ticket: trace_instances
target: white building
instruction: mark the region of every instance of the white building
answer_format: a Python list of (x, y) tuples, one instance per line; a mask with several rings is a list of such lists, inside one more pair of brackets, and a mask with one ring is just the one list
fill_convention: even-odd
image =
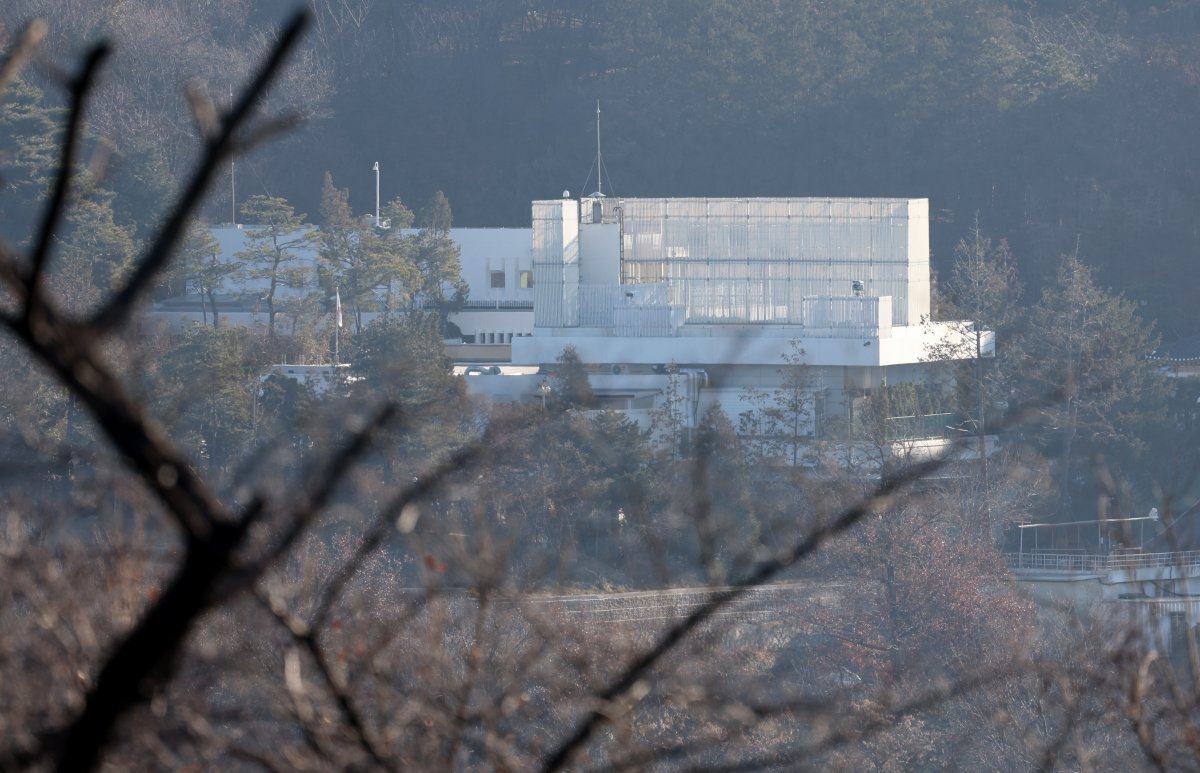
[[(591, 381), (603, 407), (621, 408), (643, 416), (665, 389), (664, 365), (675, 362), (685, 380), (689, 423), (693, 425), (712, 402), (720, 404), (730, 418), (746, 410), (745, 389), (778, 386), (784, 358), (798, 346), (811, 373), (815, 418), (852, 415), (855, 401), (885, 383), (926, 382), (932, 374), (928, 353), (937, 343), (961, 334), (959, 327), (929, 321), (931, 293), (927, 199), (665, 199), (592, 197), (577, 201), (566, 198), (532, 202), (533, 335), (513, 340), (512, 364), (551, 366), (568, 345), (592, 370)], [(499, 399), (537, 399), (542, 376), (473, 377), (472, 390)]]
[[(464, 344), (450, 350), (460, 362), (507, 362), (505, 375), (470, 375), (470, 391), (497, 400), (541, 400), (547, 380), (545, 372), (569, 345), (587, 365), (600, 407), (624, 410), (643, 423), (669, 388), (668, 364), (678, 365), (688, 424), (692, 427), (714, 402), (733, 419), (747, 409), (746, 390), (776, 387), (785, 357), (801, 349), (813, 398), (810, 432), (819, 435), (829, 419), (853, 420), (858, 405), (882, 384), (927, 383), (934, 375), (929, 353), (962, 335), (963, 326), (931, 321), (928, 201), (924, 199), (804, 198), (723, 199), (611, 198), (596, 195), (579, 200), (567, 198), (532, 202), (532, 228), (454, 228), (449, 233), (461, 250), (462, 279), (471, 287), (467, 303), (449, 319), (461, 329)], [(253, 282), (234, 277), (227, 282), (219, 308), (225, 325), (266, 322)], [(161, 302), (153, 313), (178, 325), (202, 319), (199, 295)], [(225, 261), (246, 248), (249, 226), (213, 228)], [(935, 418), (905, 424), (908, 438), (953, 435)], [(317, 263), (316, 245), (304, 249), (305, 260)]]
[(527, 228), (452, 228), (449, 235), (460, 247), (461, 278), (470, 286), (469, 296), (462, 310), (451, 315), (449, 320), (460, 328), (464, 341), (481, 345), (510, 344), (515, 337), (531, 335), (533, 328), (534, 285), (531, 242), (532, 230)]
[[(508, 358), (507, 346), (514, 337), (532, 334), (533, 310), (531, 228), (453, 228), (448, 235), (460, 248), (461, 276), (471, 290), (462, 310), (451, 315), (449, 320), (460, 328), (464, 341), (498, 347), (487, 359)], [(254, 279), (233, 274), (226, 277), (216, 299), (221, 324), (236, 325), (266, 324), (267, 305), (261, 299), (270, 284), (265, 278)], [(150, 312), (151, 318), (166, 322), (176, 329), (195, 323), (211, 323), (211, 315), (206, 320), (204, 302), (195, 286), (189, 285), (185, 295), (160, 301)], [(222, 225), (210, 229), (220, 248), (219, 260), (230, 262), (249, 247), (249, 235), (257, 229), (252, 225)], [(310, 286), (296, 288), (282, 285), (276, 289), (277, 302), (303, 297), (316, 290), (315, 281), (319, 264), (318, 247), (315, 238), (309, 244), (290, 249), (312, 278)], [(282, 311), (276, 327), (284, 334), (289, 328), (287, 312)], [(364, 313), (364, 323), (372, 321), (379, 313)], [(416, 229), (397, 231), (402, 236), (416, 235)], [(286, 308), (286, 303), (277, 303), (278, 308)]]

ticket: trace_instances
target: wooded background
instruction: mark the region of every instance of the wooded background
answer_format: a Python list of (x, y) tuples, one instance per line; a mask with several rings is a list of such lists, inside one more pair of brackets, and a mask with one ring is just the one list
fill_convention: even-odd
[[(325, 171), (350, 190), (354, 211), (373, 211), (373, 161), (382, 165), (384, 198), (421, 202), (440, 189), (454, 202), (457, 225), (528, 226), (529, 200), (583, 190), (595, 152), (595, 100), (601, 100), (606, 164), (614, 192), (629, 196), (918, 196), (932, 199), (934, 266), (942, 268), (978, 212), (985, 232), (1010, 241), (1025, 279), (1035, 289), (1053, 277), (1059, 255), (1079, 247), (1104, 285), (1120, 288), (1156, 322), (1166, 340), (1200, 331), (1184, 281), (1200, 244), (1193, 214), (1200, 178), (1194, 129), (1200, 120), (1200, 6), (1190, 0), (956, 0), (787, 2), (708, 0), (527, 0), (403, 2), (311, 0), (315, 26), (271, 101), (300, 109), (307, 121), (284, 141), (262, 148), (238, 166), (238, 194), (283, 196), (304, 212), (316, 211)], [(54, 20), (43, 63), (63, 67), (87, 42), (103, 34), (118, 43), (110, 76), (90, 113), (91, 129), (119, 158), (121, 205), (140, 214), (194, 158), (194, 129), (179, 87), (188, 78), (201, 78), (218, 100), (244, 79), (292, 2), (136, 0), (110, 5), (50, 0), (11, 0), (0, 15), (8, 29), (39, 13)], [(229, 220), (229, 181), (217, 183), (205, 208), (210, 221)]]

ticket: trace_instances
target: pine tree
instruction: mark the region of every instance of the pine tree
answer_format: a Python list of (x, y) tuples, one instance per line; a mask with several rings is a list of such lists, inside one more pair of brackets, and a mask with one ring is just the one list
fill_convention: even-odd
[(0, 166), (4, 171), (0, 200), (0, 233), (14, 242), (29, 235), (28, 223), (33, 222), (59, 164), (58, 142), (62, 129), (63, 111), (48, 104), (42, 90), (18, 78), (9, 86), (0, 106)]
[(1063, 255), (1054, 283), (1047, 287), (1030, 313), (1028, 330), (1019, 355), (1024, 403), (1045, 405), (1039, 437), (1043, 444), (1055, 443), (1058, 451), (1060, 492), (1066, 515), (1070, 515), (1072, 484), (1079, 475), (1079, 444), (1094, 450), (1136, 443), (1137, 404), (1162, 393), (1162, 378), (1146, 358), (1158, 343), (1151, 327), (1141, 320), (1133, 303), (1096, 285), (1091, 269), (1074, 254)]
[(573, 346), (567, 346), (557, 358), (554, 381), (551, 390), (551, 397), (554, 405), (560, 410), (571, 408), (588, 409), (594, 404), (594, 396), (584, 364)]
[(452, 226), (452, 215), (449, 202), (443, 192), (438, 190), (418, 215), (418, 224), (423, 229), (442, 234), (447, 234)]
[(260, 297), (267, 303), (268, 323), (268, 337), (273, 341), (276, 335), (275, 317), (278, 312), (277, 296), (280, 286), (302, 291), (311, 287), (312, 271), (305, 252), (316, 242), (317, 235), (303, 214), (297, 214), (292, 206), (282, 198), (257, 195), (248, 200), (242, 207), (243, 216), (250, 225), (246, 227), (248, 247), (237, 256), (242, 265), (241, 274), (246, 279), (266, 281), (267, 285)]
[(174, 273), (177, 279), (174, 283), (183, 291), (190, 285), (201, 297), (203, 320), (208, 325), (208, 314), (211, 309), (213, 327), (219, 327), (219, 313), (217, 297), (226, 280), (238, 267), (236, 263), (222, 260), (220, 246), (209, 228), (197, 222), (189, 227), (181, 243)]
[[(409, 300), (417, 294), (420, 283), (419, 271), (413, 260), (415, 241), (412, 237), (390, 236), (373, 227), (367, 218), (354, 218), (348, 200), (349, 190), (334, 187), (331, 173), (326, 172), (322, 194), (319, 251), (325, 273), (321, 278), (327, 298), (339, 290), (342, 302), (349, 307), (356, 334), (363, 332), (363, 311), (378, 309), (381, 301), (385, 312), (392, 311), (394, 297)], [(405, 216), (411, 223), (411, 214), (397, 199), (388, 205), (389, 216), (398, 218), (392, 224), (393, 230), (404, 227)]]
[(89, 308), (114, 287), (129, 268), (134, 257), (136, 246), (132, 235), (133, 229), (116, 221), (113, 210), (114, 193), (93, 185), (85, 178), (81, 178), (80, 191), (67, 218), (54, 268), (54, 282), (63, 294), (67, 307), (74, 311)]
[[(449, 203), (445, 196), (439, 191), (416, 218), (421, 231), (413, 240), (412, 257), (419, 273), (419, 281), (413, 299), (417, 304), (427, 306), (434, 305), (446, 312), (460, 306), (467, 296), (469, 288), (461, 279), (460, 248), (449, 236), (452, 220)], [(447, 292), (451, 287), (454, 292), (447, 298)]]

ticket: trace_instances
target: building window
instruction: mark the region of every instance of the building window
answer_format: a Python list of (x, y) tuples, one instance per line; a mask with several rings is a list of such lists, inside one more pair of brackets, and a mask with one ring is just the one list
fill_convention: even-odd
[(490, 288), (505, 288), (505, 275), (503, 271), (490, 271)]
[(519, 272), (519, 287), (523, 289), (528, 289), (533, 287), (533, 272), (530, 270), (523, 270)]

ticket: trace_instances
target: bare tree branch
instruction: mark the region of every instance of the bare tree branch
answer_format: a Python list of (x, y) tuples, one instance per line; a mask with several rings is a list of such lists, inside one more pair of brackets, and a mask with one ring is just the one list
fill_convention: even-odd
[[(24, 291), (24, 314), (3, 319), (12, 332), (81, 400), (114, 447), (160, 501), (184, 532), (186, 551), (182, 566), (163, 594), (105, 660), (79, 714), (59, 733), (52, 733), (42, 742), (42, 751), (57, 749), (59, 770), (86, 769), (95, 766), (115, 724), (128, 709), (146, 700), (153, 686), (169, 679), (171, 661), (197, 617), (214, 602), (214, 585), (230, 565), (230, 557), (261, 510), (258, 503), (236, 521), (122, 383), (102, 361), (98, 345), (104, 332), (124, 319), (166, 261), (221, 159), (229, 152), (235, 134), (297, 40), (306, 16), (298, 14), (223, 126), (220, 136), (208, 145), (196, 174), (127, 284), (93, 320), (94, 326), (81, 326), (59, 316), (39, 286), (65, 208), (85, 102), (98, 69), (110, 49), (105, 45), (94, 47), (71, 86), (71, 115), (56, 184), (37, 236)], [(10, 284), (20, 284), (8, 250), (3, 259)], [(310, 503), (318, 507), (328, 492), (317, 491)]]
[(591, 711), (566, 741), (547, 757), (543, 771), (556, 771), (566, 766), (574, 752), (583, 747), (606, 717), (604, 707), (622, 697), (637, 685), (660, 660), (686, 639), (691, 632), (721, 609), (754, 588), (764, 583), (811, 554), (829, 539), (847, 530), (878, 506), (913, 482), (925, 477), (943, 465), (944, 456), (912, 465), (893, 477), (885, 478), (872, 494), (840, 514), (827, 526), (815, 531), (782, 556), (759, 564), (744, 580), (715, 594), (662, 636), (656, 645), (635, 660), (606, 688), (596, 695), (601, 707)]
[[(370, 737), (360, 714), (354, 705), (348, 693), (335, 679), (318, 639), (316, 629), (309, 628), (287, 611), (280, 602), (272, 602), (256, 591), (252, 596), (294, 641), (296, 645), (309, 653), (323, 680), (359, 745), (379, 768), (392, 768)], [(303, 701), (304, 688), (289, 684), (288, 688), (295, 701)], [(291, 681), (296, 682), (299, 678), (298, 673)], [(298, 662), (291, 667), (298, 670)], [(304, 717), (300, 716), (301, 722), (305, 722)]]
[(486, 447), (487, 436), (457, 451), (436, 468), (419, 478), (417, 482), (403, 490), (382, 509), (375, 522), (351, 558), (343, 564), (339, 571), (324, 590), (312, 618), (312, 627), (321, 627), (346, 584), (359, 570), (366, 559), (396, 528), (396, 519), (408, 505), (417, 501), (434, 490), (453, 472), (464, 467)]
[(8, 87), (16, 78), (20, 71), (47, 34), (48, 28), (44, 20), (40, 19), (33, 19), (21, 33), (15, 46), (0, 67), (0, 99), (4, 96)]
[[(337, 485), (342, 481), (353, 465), (367, 449), (375, 432), (387, 424), (398, 410), (394, 404), (387, 404), (380, 409), (350, 436), (341, 449), (320, 465), (324, 469), (314, 470), (304, 478), (313, 482), (306, 490), (302, 499), (289, 515), (291, 521), (287, 530), (267, 551), (237, 573), (232, 582), (221, 594), (223, 599), (234, 594), (256, 580), (266, 569), (280, 559), (307, 530), (318, 513), (324, 508)], [(261, 496), (255, 498), (254, 502), (264, 502)]]
[(126, 319), (142, 295), (164, 268), (195, 209), (202, 199), (218, 169), (233, 150), (236, 134), (248, 120), (252, 111), (278, 73), (290, 51), (294, 48), (309, 20), (308, 13), (299, 10), (285, 26), (274, 49), (223, 121), (219, 132), (207, 144), (204, 156), (196, 168), (181, 198), (165, 222), (147, 252), (125, 284), (89, 321), (88, 328), (97, 331), (105, 331), (117, 326)]
[(39, 286), (45, 272), (54, 236), (59, 226), (67, 202), (87, 99), (94, 85), (99, 68), (112, 50), (107, 43), (101, 43), (92, 48), (85, 59), (82, 69), (70, 84), (70, 109), (65, 136), (61, 144), (61, 152), (58, 172), (31, 255), (24, 315), (27, 321), (33, 312), (35, 304), (47, 302), (39, 297)]

